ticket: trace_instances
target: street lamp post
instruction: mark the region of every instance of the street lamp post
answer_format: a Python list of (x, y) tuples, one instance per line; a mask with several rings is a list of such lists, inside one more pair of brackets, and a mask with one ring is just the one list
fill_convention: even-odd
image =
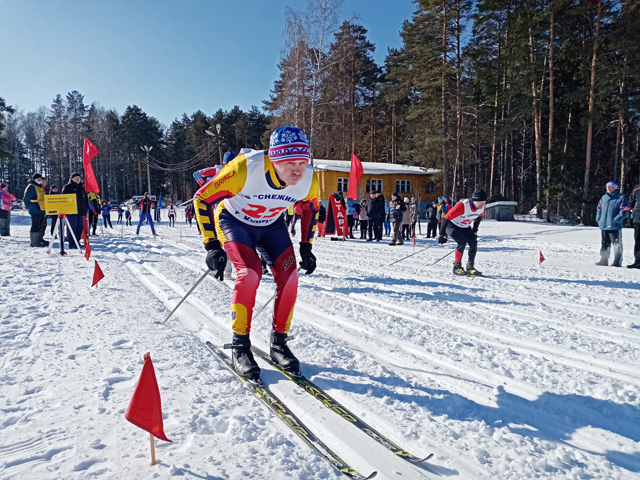
[(148, 190), (149, 194), (151, 194), (150, 177), (149, 157), (149, 153), (152, 149), (154, 147), (144, 146), (140, 146), (141, 150), (145, 151), (147, 155), (147, 170)]
[(217, 123), (216, 126), (217, 135), (208, 129), (204, 131), (208, 135), (216, 138), (216, 142), (218, 146), (219, 152), (219, 164), (222, 165), (223, 163), (222, 151), (221, 150), (222, 140), (220, 135), (221, 129), (221, 124)]

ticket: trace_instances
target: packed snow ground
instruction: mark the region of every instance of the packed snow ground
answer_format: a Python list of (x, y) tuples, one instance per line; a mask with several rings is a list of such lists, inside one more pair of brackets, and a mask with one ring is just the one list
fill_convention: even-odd
[[(314, 241), (319, 268), (312, 276), (302, 276), (291, 333), (297, 338), (290, 345), (303, 363), (302, 372), (378, 430), (417, 456), (436, 455), (427, 463), (416, 467), (398, 458), (263, 364), (263, 379), (323, 441), (362, 474), (377, 470), (381, 479), (509, 479), (554, 478), (640, 479), (640, 271), (593, 265), (598, 258), (599, 232), (596, 228), (489, 222), (482, 223), (477, 267), (489, 278), (460, 278), (451, 276), (451, 255), (434, 266), (428, 266), (453, 248), (452, 244), (432, 248), (390, 267), (389, 263), (413, 252), (413, 246), (389, 247), (386, 243)], [(65, 257), (28, 247), (28, 216), (13, 215), (11, 238), (0, 238), (0, 479), (131, 479), (180, 477), (198, 479), (327, 479), (341, 476), (220, 365), (201, 342), (207, 339), (219, 345), (230, 340), (229, 310), (232, 280), (203, 282), (165, 326), (157, 325), (201, 274), (205, 256), (195, 225), (172, 228), (161, 222), (155, 242), (147, 225), (136, 238), (135, 227), (108, 229), (92, 239), (93, 254), (107, 277), (91, 290), (93, 266), (76, 251)], [(147, 351), (151, 352), (162, 395), (165, 431), (173, 443), (157, 442), (158, 466), (149, 466), (149, 435), (123, 419)], [(253, 321), (252, 342), (266, 350), (271, 319), (268, 309)], [(255, 306), (260, 307), (274, 292), (272, 277), (264, 277)], [(631, 230), (624, 230), (625, 264), (632, 262)], [(541, 269), (536, 266), (540, 249), (547, 259)], [(420, 235), (417, 248), (434, 244)]]

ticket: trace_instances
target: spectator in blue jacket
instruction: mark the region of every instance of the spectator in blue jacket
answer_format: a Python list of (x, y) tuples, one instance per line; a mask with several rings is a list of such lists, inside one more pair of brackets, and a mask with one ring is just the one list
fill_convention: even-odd
[(108, 223), (110, 228), (114, 229), (113, 228), (110, 217), (112, 208), (106, 201), (103, 201), (102, 204), (101, 210), (101, 214), (103, 217), (104, 228), (106, 228)]
[(614, 255), (613, 266), (618, 267), (622, 267), (622, 258), (623, 252), (621, 231), (623, 227), (623, 221), (625, 214), (625, 210), (628, 204), (625, 196), (618, 191), (618, 184), (614, 181), (609, 181), (606, 186), (607, 193), (600, 199), (597, 210), (596, 220), (601, 231), (601, 240), (600, 261), (595, 264), (607, 267), (611, 248), (613, 245)]

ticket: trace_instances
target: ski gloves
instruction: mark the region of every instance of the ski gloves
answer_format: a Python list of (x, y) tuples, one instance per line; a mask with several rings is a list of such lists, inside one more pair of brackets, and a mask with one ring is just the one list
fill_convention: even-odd
[(438, 238), (438, 243), (441, 244), (447, 243), (448, 239), (447, 235), (440, 235)]
[(300, 267), (304, 270), (307, 275), (311, 274), (316, 268), (316, 257), (311, 253), (312, 245), (307, 242), (300, 244), (300, 256), (302, 260), (299, 263)]
[(216, 272), (215, 278), (224, 281), (224, 273), (228, 258), (226, 253), (222, 247), (219, 240), (211, 240), (204, 246), (207, 251), (206, 264), (209, 269)]

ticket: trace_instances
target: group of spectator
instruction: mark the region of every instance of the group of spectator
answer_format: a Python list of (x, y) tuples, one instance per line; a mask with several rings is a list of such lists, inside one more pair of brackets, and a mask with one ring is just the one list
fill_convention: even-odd
[[(46, 179), (40, 173), (35, 173), (25, 188), (23, 202), (31, 217), (30, 240), (30, 247), (44, 247), (50, 244), (44, 239), (47, 223), (47, 219), (51, 219), (51, 234), (54, 235), (54, 228), (58, 215), (46, 215), (44, 195), (55, 194), (74, 194), (76, 198), (76, 214), (66, 214), (68, 230), (70, 234), (67, 239), (70, 249), (77, 249), (84, 230), (89, 235), (95, 235), (99, 216), (102, 215), (104, 227), (114, 228), (111, 222), (111, 207), (106, 200), (101, 200), (98, 193), (87, 193), (82, 182), (82, 175), (78, 172), (73, 172), (69, 181), (60, 192), (56, 185), (48, 186)], [(118, 224), (122, 221), (123, 213), (126, 215), (127, 225), (131, 225), (131, 213), (128, 209), (124, 213), (122, 207), (119, 211)], [(7, 220), (0, 222), (1, 231), (9, 235), (10, 212)], [(9, 202), (15, 200), (15, 196), (8, 194), (4, 195), (6, 185), (3, 183), (3, 205), (5, 197)], [(4, 219), (5, 215), (0, 212), (0, 218)]]

